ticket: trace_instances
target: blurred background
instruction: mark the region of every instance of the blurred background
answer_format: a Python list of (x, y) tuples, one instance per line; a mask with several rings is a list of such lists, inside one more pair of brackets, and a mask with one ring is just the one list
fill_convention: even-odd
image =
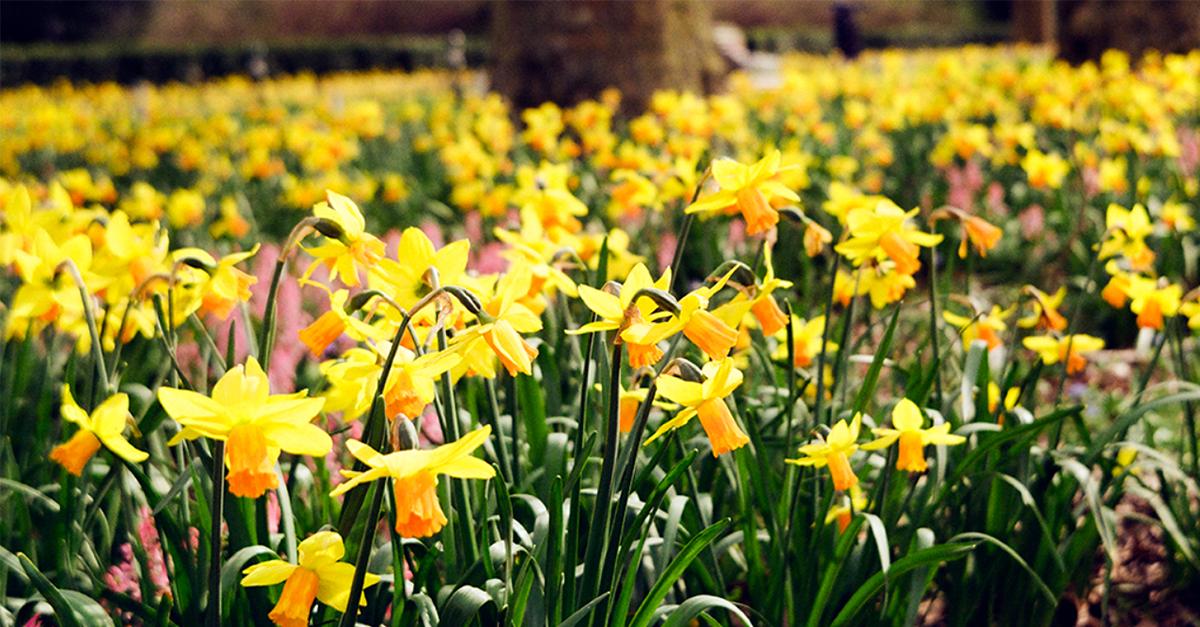
[(1105, 49), (1178, 51), (1200, 47), (1200, 2), (1192, 0), (965, 0), (957, 2), (926, 0), (745, 0), (529, 1), (223, 0), (208, 2), (169, 0), (5, 0), (0, 6), (0, 84), (47, 83), (63, 77), (86, 81), (193, 81), (230, 74), (259, 76), (306, 71), (323, 72), (380, 68), (410, 70), (428, 67), (485, 68), (493, 86), (522, 106), (549, 100), (566, 103), (593, 96), (606, 86), (619, 86), (635, 106), (650, 89), (668, 87), (712, 90), (729, 69), (771, 65), (771, 55), (791, 51), (825, 52), (840, 50), (849, 57), (867, 48), (939, 46), (1020, 41), (1054, 45), (1072, 63), (1095, 58)]

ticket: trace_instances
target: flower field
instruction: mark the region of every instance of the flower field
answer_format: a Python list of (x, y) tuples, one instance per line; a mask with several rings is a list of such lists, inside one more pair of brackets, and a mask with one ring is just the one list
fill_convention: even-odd
[(515, 111), (472, 73), (371, 73), (143, 86), (61, 84), (0, 90), (0, 320), (0, 624), (39, 625), (647, 625), (1054, 624), (1200, 623), (1200, 461), (1196, 415), (1200, 402), (1200, 53), (1133, 58), (1111, 51), (1098, 63), (1071, 67), (1040, 48), (970, 48), (787, 58), (778, 76), (735, 75), (720, 95), (660, 92), (642, 112), (621, 111), (618, 92), (578, 104)]

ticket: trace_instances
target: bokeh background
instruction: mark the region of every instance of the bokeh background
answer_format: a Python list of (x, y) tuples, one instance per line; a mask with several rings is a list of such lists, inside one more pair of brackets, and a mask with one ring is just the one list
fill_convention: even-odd
[(593, 96), (607, 85), (621, 87), (633, 107), (654, 87), (715, 89), (728, 69), (758, 65), (770, 68), (770, 54), (795, 50), (824, 52), (839, 48), (849, 55), (866, 48), (935, 46), (1020, 41), (1054, 45), (1065, 59), (1075, 62), (1097, 57), (1104, 49), (1180, 51), (1200, 47), (1200, 1), (1183, 0), (965, 0), (958, 2), (926, 0), (713, 0), (574, 1), (566, 2), (311, 0), (224, 0), (216, 2), (115, 0), (7, 0), (0, 4), (0, 82), (7, 85), (60, 79), (131, 82), (195, 81), (238, 72), (258, 76), (311, 71), (462, 66), (486, 68), (493, 86), (523, 106), (551, 99), (564, 104)]

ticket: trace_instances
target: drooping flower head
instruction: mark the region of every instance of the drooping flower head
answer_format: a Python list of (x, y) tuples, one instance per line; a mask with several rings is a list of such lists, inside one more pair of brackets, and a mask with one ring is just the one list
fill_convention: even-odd
[(748, 436), (741, 430), (724, 400), (743, 382), (743, 374), (735, 367), (733, 358), (726, 358), (719, 361), (711, 361), (705, 364), (701, 371), (703, 381), (692, 381), (667, 374), (660, 375), (657, 380), (658, 391), (662, 396), (683, 406), (682, 410), (674, 417), (661, 425), (658, 430), (645, 441), (646, 445), (669, 432), (686, 424), (694, 417), (699, 417), (701, 425), (709, 439), (714, 457), (737, 449), (749, 442)]
[(68, 385), (63, 385), (62, 419), (78, 426), (76, 433), (66, 442), (55, 447), (49, 457), (75, 476), (80, 476), (84, 467), (102, 445), (120, 457), (132, 463), (139, 463), (148, 458), (148, 454), (133, 447), (122, 434), (130, 418), (128, 397), (123, 393), (114, 394), (103, 402), (89, 415), (75, 401)]
[[(303, 627), (307, 625), (314, 601), (319, 600), (340, 612), (345, 612), (349, 603), (355, 569), (354, 565), (341, 561), (345, 552), (343, 540), (337, 532), (324, 531), (313, 534), (298, 545), (298, 564), (280, 560), (272, 560), (252, 565), (244, 570), (241, 585), (245, 587), (266, 586), (285, 583), (279, 600), (268, 616), (279, 627)], [(363, 585), (364, 589), (377, 583), (382, 579), (377, 575), (366, 573)], [(360, 605), (367, 605), (364, 593), (360, 599)]]
[(1028, 349), (1037, 353), (1046, 365), (1052, 365), (1061, 361), (1065, 362), (1067, 374), (1074, 374), (1083, 371), (1087, 363), (1085, 354), (1098, 351), (1104, 349), (1105, 343), (1102, 339), (1086, 334), (1073, 334), (1067, 336), (1059, 337), (1048, 335), (1031, 336), (1024, 338), (1023, 345)]
[(848, 425), (845, 420), (840, 420), (833, 426), (828, 435), (823, 438), (819, 436), (815, 441), (801, 446), (799, 450), (803, 457), (795, 459), (786, 459), (785, 462), (801, 466), (829, 467), (835, 490), (848, 490), (857, 485), (859, 481), (850, 464), (850, 458), (859, 447), (857, 442), (861, 428), (862, 414), (856, 414)]
[(308, 398), (305, 391), (284, 395), (270, 395), (268, 377), (255, 358), (251, 356), (245, 365), (238, 365), (226, 372), (214, 386), (210, 397), (188, 390), (166, 387), (159, 388), (158, 397), (163, 409), (184, 428), (168, 443), (172, 445), (186, 439), (207, 438), (226, 442), (225, 454), (230, 492), (237, 496), (255, 498), (278, 486), (275, 465), (281, 450), (298, 455), (323, 456), (332, 448), (332, 440), (326, 432), (311, 422), (321, 410), (325, 402), (323, 398)]
[(493, 466), (471, 455), (490, 436), (491, 426), (485, 426), (463, 436), (459, 440), (428, 450), (411, 449), (384, 454), (357, 440), (347, 441), (347, 448), (353, 456), (369, 468), (365, 472), (341, 471), (349, 479), (332, 490), (331, 496), (338, 496), (361, 484), (384, 478), (393, 478), (397, 513), (396, 532), (405, 537), (416, 538), (430, 537), (442, 529), (448, 520), (439, 503), (436, 490), (437, 476), (442, 474), (461, 479), (491, 479), (495, 473)]
[(718, 191), (701, 198), (686, 208), (687, 213), (715, 212), (734, 208), (742, 214), (747, 226), (747, 234), (755, 235), (768, 231), (778, 223), (779, 213), (772, 203), (776, 199), (792, 202), (799, 202), (799, 196), (775, 179), (780, 169), (780, 152), (772, 149), (759, 161), (751, 165), (745, 165), (728, 158), (715, 159), (712, 163), (712, 174), (719, 187)]
[(331, 191), (327, 191), (327, 200), (319, 203), (313, 207), (313, 216), (333, 223), (341, 230), (337, 238), (325, 236), (323, 244), (305, 250), (316, 259), (304, 273), (304, 278), (308, 278), (318, 263), (324, 265), (329, 271), (331, 280), (340, 280), (347, 286), (354, 287), (360, 283), (359, 270), (372, 268), (384, 255), (384, 243), (367, 231), (364, 216), (351, 199)]
[(965, 437), (949, 434), (949, 423), (943, 423), (927, 428), (922, 429), (923, 419), (921, 411), (911, 400), (905, 398), (897, 403), (891, 414), (893, 428), (879, 428), (871, 429), (878, 439), (861, 446), (865, 450), (876, 450), (888, 447), (893, 443), (899, 441), (899, 452), (896, 464), (898, 470), (913, 472), (923, 472), (928, 468), (924, 453), (924, 447), (930, 445), (956, 445), (965, 442)]

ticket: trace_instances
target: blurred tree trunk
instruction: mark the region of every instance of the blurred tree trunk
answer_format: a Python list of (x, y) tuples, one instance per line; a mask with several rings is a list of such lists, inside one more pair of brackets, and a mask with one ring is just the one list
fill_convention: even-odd
[(491, 45), (491, 79), (493, 88), (508, 97), (518, 107), (536, 106), (547, 101), (567, 105), (596, 96), (607, 87), (620, 88), (627, 111), (643, 108), (655, 89), (671, 88), (703, 92), (712, 89), (721, 71), (721, 61), (713, 45), (711, 5), (701, 0), (642, 0), (630, 2), (597, 0), (558, 2), (550, 0), (510, 1), (498, 0), (493, 7)]
[(1058, 29), (1057, 8), (1055, 0), (1019, 0), (1012, 3), (1012, 35), (1015, 40), (1025, 42), (1043, 44), (1049, 44), (1055, 41)]
[(1200, 47), (1200, 1), (1194, 0), (1065, 0), (1058, 3), (1058, 40), (1060, 56), (1075, 63), (1098, 58), (1106, 49), (1118, 49), (1137, 55), (1151, 49), (1163, 52), (1185, 52)]

